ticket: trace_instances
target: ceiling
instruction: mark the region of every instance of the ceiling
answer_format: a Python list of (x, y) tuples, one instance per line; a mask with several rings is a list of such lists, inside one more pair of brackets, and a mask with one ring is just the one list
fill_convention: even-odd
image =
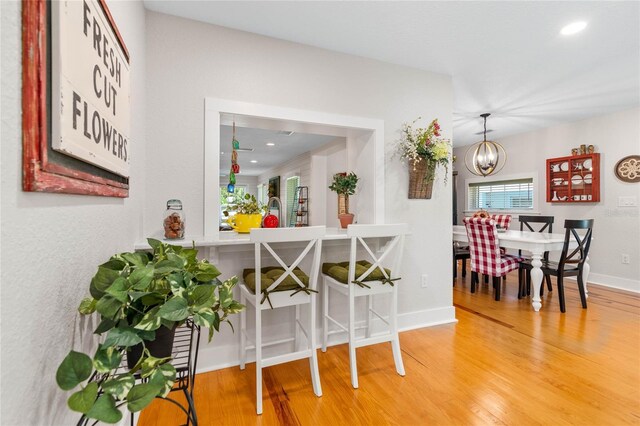
[[(240, 149), (253, 148), (253, 152), (238, 151), (238, 162), (240, 166), (241, 176), (257, 176), (276, 166), (280, 165), (301, 154), (321, 147), (335, 140), (336, 136), (329, 136), (294, 132), (290, 136), (288, 131), (269, 130), (236, 126), (236, 139), (240, 144)], [(221, 176), (227, 176), (231, 165), (231, 144), (233, 131), (232, 126), (220, 125), (220, 139), (221, 149), (220, 164)], [(266, 143), (273, 143), (275, 146), (267, 146)], [(250, 163), (253, 159), (257, 163)]]
[[(493, 139), (633, 107), (640, 105), (640, 2), (597, 1), (581, 2), (512, 1), (482, 2), (433, 2), (301, 1), (279, 2), (144, 0), (147, 9), (331, 50), (451, 75), (454, 89), (454, 120), (453, 141), (455, 146), (467, 145), (481, 139), (482, 121), (480, 113), (491, 112), (488, 124)], [(589, 23), (582, 33), (571, 36), (560, 36), (560, 28), (580, 19)]]

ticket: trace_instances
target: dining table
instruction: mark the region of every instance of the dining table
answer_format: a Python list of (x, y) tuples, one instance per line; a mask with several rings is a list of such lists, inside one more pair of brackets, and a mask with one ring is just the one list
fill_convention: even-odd
[[(540, 289), (543, 278), (543, 273), (541, 268), (543, 255), (547, 251), (558, 251), (562, 250), (565, 238), (565, 234), (510, 230), (498, 233), (498, 239), (500, 247), (526, 251), (531, 253), (531, 259), (532, 268), (530, 273), (533, 290), (532, 306), (535, 311), (539, 311), (542, 305), (540, 294)], [(468, 243), (468, 238), (465, 226), (461, 225), (453, 225), (453, 241), (464, 243)], [(587, 283), (590, 268), (587, 256), (583, 268), (583, 277), (585, 292), (588, 298)], [(578, 244), (571, 238), (569, 248), (575, 248)]]

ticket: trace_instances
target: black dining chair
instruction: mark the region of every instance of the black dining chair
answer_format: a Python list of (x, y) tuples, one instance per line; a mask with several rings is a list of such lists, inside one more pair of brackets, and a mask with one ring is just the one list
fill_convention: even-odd
[[(545, 232), (552, 233), (554, 218), (553, 216), (541, 216), (519, 215), (520, 231)], [(523, 291), (519, 294), (519, 298), (525, 297), (524, 290), (526, 288), (526, 295), (530, 295), (530, 282), (531, 258), (525, 256), (525, 261), (520, 263), (520, 267), (518, 272), (519, 276), (520, 287)], [(552, 292), (552, 286), (550, 276), (545, 276), (548, 290)], [(543, 254), (543, 261), (549, 261), (549, 253), (548, 251)], [(545, 288), (541, 285), (541, 297), (543, 294)], [(522, 257), (522, 252), (520, 249), (518, 253)], [(526, 278), (526, 287), (524, 284)]]
[(462, 260), (461, 274), (463, 278), (466, 277), (466, 260), (470, 258), (470, 254), (469, 247), (464, 247), (460, 246), (457, 242), (453, 242), (453, 279), (457, 278), (457, 269), (458, 260)]
[[(583, 278), (583, 272), (584, 264), (587, 258), (590, 246), (594, 221), (592, 218), (587, 220), (565, 220), (565, 237), (562, 251), (559, 262), (543, 261), (542, 271), (545, 276), (556, 275), (559, 297), (560, 309), (562, 313), (566, 312), (564, 289), (564, 277), (576, 276), (583, 310), (587, 308), (585, 285)], [(569, 252), (569, 245), (574, 239), (578, 246)], [(578, 230), (584, 231), (583, 235), (578, 234)]]

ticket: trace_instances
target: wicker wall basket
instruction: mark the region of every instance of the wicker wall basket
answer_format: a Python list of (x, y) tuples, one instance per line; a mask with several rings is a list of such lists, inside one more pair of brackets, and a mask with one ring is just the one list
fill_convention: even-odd
[(437, 163), (423, 159), (416, 163), (409, 163), (409, 180), (408, 199), (431, 199), (432, 195), (433, 184), (435, 173), (436, 164)]

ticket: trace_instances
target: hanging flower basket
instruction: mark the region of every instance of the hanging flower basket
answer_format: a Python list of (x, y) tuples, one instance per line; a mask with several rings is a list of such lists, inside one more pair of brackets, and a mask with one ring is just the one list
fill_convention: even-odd
[(408, 199), (431, 199), (435, 174), (436, 162), (422, 159), (420, 161), (414, 162), (410, 162), (409, 173), (409, 180)]
[(398, 142), (398, 149), (401, 159), (408, 161), (410, 175), (408, 195), (408, 199), (431, 199), (436, 168), (441, 165), (445, 168), (444, 183), (447, 183), (448, 167), (452, 161), (450, 140), (441, 137), (440, 126), (436, 118), (425, 128), (414, 128), (413, 126), (420, 118), (410, 124), (404, 123), (401, 130), (401, 138)]

